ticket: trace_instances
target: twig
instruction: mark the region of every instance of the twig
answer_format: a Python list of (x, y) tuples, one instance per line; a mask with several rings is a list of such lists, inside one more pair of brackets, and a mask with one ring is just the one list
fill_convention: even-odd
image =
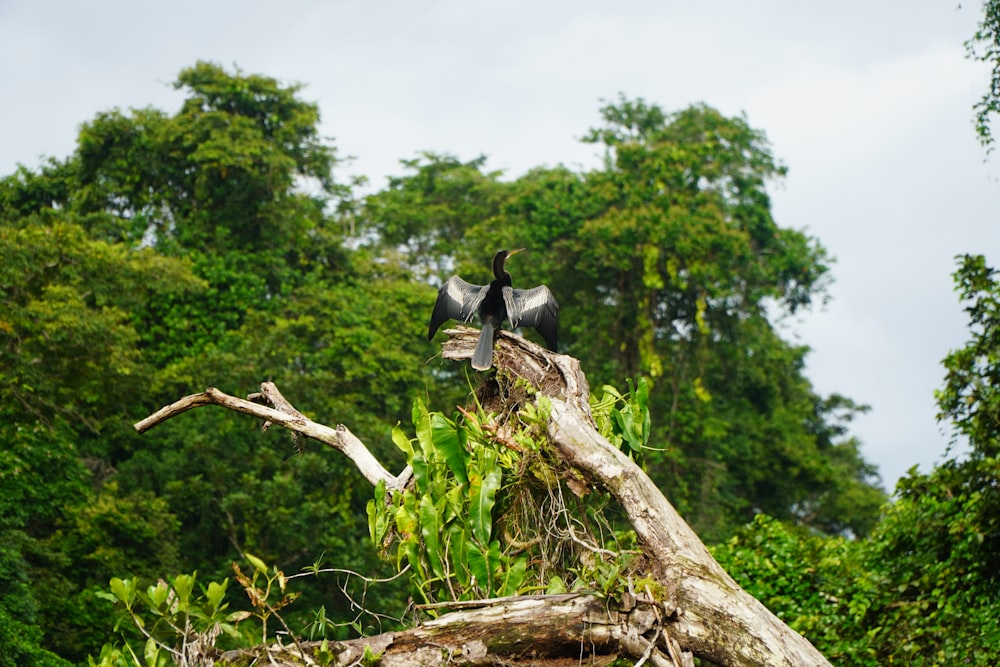
[(661, 633), (661, 627), (658, 626), (654, 634), (653, 638), (648, 641), (648, 645), (638, 661), (635, 663), (634, 667), (640, 667), (647, 662), (655, 649), (657, 640), (658, 640)]

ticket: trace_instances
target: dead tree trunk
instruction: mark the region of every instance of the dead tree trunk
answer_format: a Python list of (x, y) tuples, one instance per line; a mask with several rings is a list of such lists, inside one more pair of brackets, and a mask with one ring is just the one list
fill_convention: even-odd
[[(597, 597), (575, 595), (522, 597), (480, 601), (474, 610), (468, 602), (449, 605), (456, 610), (406, 631), (336, 643), (330, 647), (339, 665), (357, 664), (366, 646), (386, 665), (486, 664), (501, 661), (513, 664), (585, 660), (598, 665), (620, 654), (656, 665), (693, 665), (692, 655), (725, 666), (806, 666), (830, 664), (808, 641), (787, 626), (744, 590), (725, 572), (641, 468), (598, 433), (589, 412), (589, 388), (577, 360), (545, 350), (522, 338), (500, 331), (494, 360), (499, 371), (532, 384), (552, 405), (547, 435), (558, 456), (591, 484), (609, 492), (623, 508), (641, 544), (648, 577), (657, 581), (666, 598), (654, 599), (639, 592), (615, 608)], [(330, 428), (310, 421), (291, 407), (270, 383), (265, 383), (259, 396), (277, 407), (273, 408), (229, 396), (214, 389), (182, 399), (134, 425), (140, 433), (188, 409), (212, 403), (243, 412), (328, 444), (349, 457), (370, 483), (385, 481), (388, 488), (403, 489), (411, 475), (409, 468), (397, 476), (389, 473), (345, 426)], [(476, 331), (461, 328), (447, 332), (453, 337), (444, 345), (444, 358), (458, 360), (470, 359), (476, 343)], [(301, 643), (295, 646), (259, 647), (273, 663), (292, 665), (311, 660), (298, 655), (298, 650), (317, 651), (317, 644)]]

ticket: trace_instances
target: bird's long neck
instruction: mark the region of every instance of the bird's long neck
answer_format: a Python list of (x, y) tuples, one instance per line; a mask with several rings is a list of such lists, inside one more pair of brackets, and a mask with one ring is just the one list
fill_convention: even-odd
[(512, 285), (512, 280), (511, 275), (505, 269), (505, 265), (506, 257), (499, 253), (494, 259), (493, 264), (493, 270), (496, 281), (503, 285)]

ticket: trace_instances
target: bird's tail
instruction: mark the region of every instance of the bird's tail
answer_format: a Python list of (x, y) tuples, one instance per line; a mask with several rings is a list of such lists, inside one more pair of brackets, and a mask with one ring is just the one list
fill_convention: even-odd
[(495, 328), (492, 322), (484, 321), (482, 324), (482, 328), (472, 360), (471, 364), (474, 369), (483, 371), (491, 368), (492, 364), (494, 330)]

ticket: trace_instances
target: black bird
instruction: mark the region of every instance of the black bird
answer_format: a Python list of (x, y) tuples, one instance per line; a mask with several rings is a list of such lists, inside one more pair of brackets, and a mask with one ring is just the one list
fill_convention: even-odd
[(512, 251), (502, 250), (493, 257), (493, 270), (495, 278), (489, 285), (473, 285), (456, 276), (449, 277), (439, 291), (430, 322), (428, 340), (432, 338), (440, 326), (448, 319), (470, 322), (474, 314), (478, 314), (482, 328), (472, 360), (472, 367), (478, 370), (488, 370), (492, 365), (492, 355), (495, 330), (499, 329), (504, 319), (509, 320), (512, 327), (531, 326), (537, 329), (550, 349), (555, 351), (557, 343), (557, 316), (559, 305), (548, 287), (542, 285), (526, 290), (512, 288), (512, 278), (505, 268), (505, 263), (508, 258), (525, 249), (521, 248)]

